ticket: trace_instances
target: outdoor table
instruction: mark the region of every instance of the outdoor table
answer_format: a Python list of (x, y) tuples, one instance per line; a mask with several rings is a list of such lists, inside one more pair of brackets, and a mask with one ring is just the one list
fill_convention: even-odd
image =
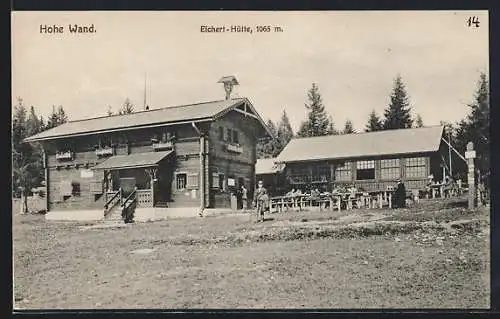
[(443, 197), (443, 189), (445, 184), (444, 184), (438, 183), (440, 184), (434, 184), (430, 185), (431, 191), (432, 189), (432, 198), (435, 199), (436, 197), (436, 191), (440, 190), (439, 191), (440, 197)]
[(342, 195), (339, 193), (335, 192), (328, 195), (327, 195), (329, 199), (330, 204), (330, 208), (333, 210), (334, 205), (334, 201), (336, 203), (338, 211), (342, 210), (341, 209), (341, 205)]
[[(385, 200), (386, 202), (387, 200), (389, 208), (392, 208), (392, 195), (393, 191), (391, 190), (386, 190), (382, 191), (372, 191), (368, 192), (370, 195), (378, 197), (377, 198), (377, 203), (379, 208), (383, 208), (383, 204)], [(374, 208), (376, 207), (371, 206)]]

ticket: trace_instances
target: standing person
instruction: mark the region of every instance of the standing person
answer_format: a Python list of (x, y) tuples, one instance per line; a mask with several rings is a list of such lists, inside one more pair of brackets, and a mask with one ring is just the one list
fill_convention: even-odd
[(237, 210), (242, 209), (242, 197), (241, 188), (236, 188), (235, 193), (237, 201), (237, 208), (236, 208)]
[(401, 179), (398, 179), (396, 189), (394, 195), (394, 203), (395, 208), (404, 208), (405, 206), (406, 194), (406, 190), (404, 185)]
[(263, 187), (263, 183), (264, 182), (260, 181), (258, 183), (258, 187), (255, 192), (254, 194), (254, 198), (253, 203), (254, 203), (254, 207), (256, 207), (257, 213), (257, 222), (264, 222), (264, 213), (269, 207), (269, 197), (267, 193), (267, 190)]
[(243, 184), (241, 186), (242, 207), (244, 211), (245, 210), (248, 209), (248, 197), (247, 190)]

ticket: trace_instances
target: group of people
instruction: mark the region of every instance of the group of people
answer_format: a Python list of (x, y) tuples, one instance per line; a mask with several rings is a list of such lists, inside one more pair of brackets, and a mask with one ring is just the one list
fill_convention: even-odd
[(460, 186), (457, 183), (451, 176), (447, 175), (445, 177), (443, 183), (438, 183), (438, 182), (434, 180), (434, 176), (432, 174), (428, 176), (428, 180), (425, 189), (425, 195), (428, 197), (432, 197), (433, 187), (437, 187), (434, 185), (443, 186), (438, 189), (442, 191), (441, 197), (445, 198), (446, 197), (450, 197), (454, 192), (455, 194), (459, 188), (460, 190)]
[[(255, 193), (254, 191), (253, 207), (257, 209), (258, 221), (264, 221), (264, 212), (269, 211), (270, 207), (270, 198), (266, 188), (264, 188), (262, 181), (259, 181)], [(407, 195), (406, 188), (402, 180), (398, 179), (392, 198), (392, 208), (402, 208), (406, 207), (406, 203)], [(442, 196), (449, 196), (451, 191), (456, 187), (456, 184), (450, 176), (446, 176)], [(301, 191), (303, 190), (294, 188), (285, 194), (285, 197), (292, 198), (294, 203), (297, 204), (296, 200), (305, 194)], [(319, 200), (321, 193), (318, 188), (315, 188), (310, 191), (308, 198), (312, 200)], [(333, 190), (332, 193), (338, 192), (347, 193), (355, 193), (360, 191), (353, 185), (342, 190), (338, 189)], [(426, 192), (432, 192), (432, 186), (436, 184), (432, 175), (431, 175), (426, 186)], [(485, 192), (481, 187), (480, 194)], [(243, 185), (241, 189), (245, 189)], [(246, 188), (244, 192), (246, 196)]]

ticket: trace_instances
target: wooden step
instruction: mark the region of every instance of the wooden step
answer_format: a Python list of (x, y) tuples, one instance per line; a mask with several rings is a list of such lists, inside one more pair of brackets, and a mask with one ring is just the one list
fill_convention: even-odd
[(121, 215), (122, 213), (122, 209), (120, 206), (116, 206), (104, 217), (104, 221), (114, 222), (119, 221), (123, 221), (123, 219)]
[(161, 208), (165, 208), (169, 207), (169, 206), (168, 202), (162, 202), (160, 201), (156, 203), (155, 206), (156, 207)]

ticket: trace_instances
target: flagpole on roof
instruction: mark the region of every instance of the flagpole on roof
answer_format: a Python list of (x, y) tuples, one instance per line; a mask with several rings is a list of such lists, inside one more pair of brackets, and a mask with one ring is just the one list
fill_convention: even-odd
[(145, 72), (144, 77), (144, 92), (143, 92), (144, 94), (143, 109), (146, 110), (146, 78), (147, 76)]

